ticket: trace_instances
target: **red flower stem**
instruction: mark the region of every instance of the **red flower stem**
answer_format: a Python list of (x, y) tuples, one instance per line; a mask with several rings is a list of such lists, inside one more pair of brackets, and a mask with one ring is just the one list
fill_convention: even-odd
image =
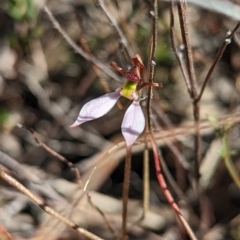
[(163, 86), (163, 84), (161, 83), (153, 83), (145, 82), (143, 83), (138, 86), (138, 90), (140, 90), (145, 87), (157, 87), (162, 88)]
[(114, 68), (114, 69), (120, 73), (125, 77), (126, 73), (127, 72), (120, 67), (114, 62), (110, 62), (110, 66)]
[(191, 228), (183, 216), (180, 209), (174, 199), (170, 191), (169, 190), (167, 185), (162, 171), (161, 164), (160, 154), (158, 153), (158, 149), (155, 141), (152, 134), (150, 133), (148, 136), (150, 140), (152, 147), (154, 159), (155, 168), (156, 172), (157, 179), (160, 186), (166, 199), (173, 210), (175, 212), (176, 216), (181, 223), (188, 234), (191, 240), (197, 240), (197, 239)]
[(131, 147), (126, 147), (126, 155), (124, 172), (124, 176), (123, 191), (123, 195), (122, 193), (123, 198), (123, 202), (122, 219), (122, 232), (121, 239), (123, 240), (127, 239), (127, 207), (129, 195), (130, 178), (131, 166)]

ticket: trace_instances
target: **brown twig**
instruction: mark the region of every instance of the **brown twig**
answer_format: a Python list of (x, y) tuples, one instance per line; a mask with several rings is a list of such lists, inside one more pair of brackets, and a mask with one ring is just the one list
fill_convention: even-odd
[(186, 220), (185, 219), (182, 214), (172, 195), (168, 189), (165, 179), (163, 174), (161, 165), (162, 163), (160, 156), (160, 154), (153, 136), (151, 132), (148, 136), (152, 146), (156, 173), (158, 182), (169, 204), (175, 213), (178, 219), (179, 220), (186, 231), (191, 240), (197, 240), (197, 239), (193, 231)]
[(189, 78), (191, 89), (191, 97), (194, 98), (197, 96), (196, 79), (193, 61), (192, 54), (191, 46), (190, 42), (189, 37), (187, 22), (187, 17), (186, 13), (187, 9), (187, 5), (185, 0), (183, 0), (178, 3), (177, 4), (178, 8), (179, 18), (181, 30), (182, 38), (185, 50), (187, 67)]
[[(187, 161), (185, 157), (176, 146), (177, 138), (176, 141), (166, 142), (167, 147), (169, 148), (179, 164), (187, 171), (189, 179), (192, 181), (192, 173), (190, 164)], [(166, 175), (166, 177), (169, 183), (174, 191), (177, 195), (179, 199), (183, 199), (185, 202), (187, 208), (195, 215), (187, 198), (183, 192), (175, 182), (175, 180), (173, 179), (171, 174), (167, 174), (168, 170), (168, 169), (163, 158), (160, 159), (163, 159), (163, 171)], [(173, 127), (173, 125), (167, 115), (166, 116), (158, 103), (160, 99), (158, 95), (154, 95), (153, 108), (153, 110), (162, 121), (168, 129), (174, 128)], [(159, 127), (158, 127), (159, 131), (165, 131)]]
[[(103, 77), (101, 77), (99, 70), (99, 68), (95, 65), (93, 63), (92, 67), (95, 74), (98, 78), (101, 85), (106, 93), (110, 92), (110, 89), (106, 81)], [(79, 36), (79, 42), (85, 52), (90, 56), (92, 56), (91, 51), (87, 42), (81, 31), (80, 35)], [(80, 30), (82, 29), (80, 25), (80, 22), (79, 24)], [(84, 91), (85, 89), (84, 94), (87, 90), (85, 87)], [(90, 86), (90, 84), (86, 85), (89, 86)], [(81, 89), (81, 86), (78, 87)]]
[[(83, 189), (83, 184), (81, 178), (79, 170), (75, 165), (63, 156), (58, 153), (49, 147), (39, 139), (33, 129), (29, 129), (21, 125), (18, 126), (21, 127), (29, 131), (32, 135), (37, 144), (41, 147), (47, 152), (54, 157), (63, 162), (71, 169), (74, 171), (77, 181), (77, 182)], [(114, 230), (108, 220), (105, 214), (94, 204), (88, 191), (83, 192), (86, 193), (88, 200), (92, 207), (96, 209), (103, 218), (109, 230), (116, 239), (116, 235), (117, 236)], [(79, 197), (73, 205), (74, 207), (79, 201)]]
[(58, 153), (49, 147), (39, 139), (33, 129), (30, 129), (25, 127), (21, 125), (17, 125), (29, 131), (32, 135), (32, 136), (38, 145), (44, 149), (47, 152), (51, 155), (67, 165), (70, 169), (72, 169), (76, 177), (78, 183), (81, 184), (81, 178), (80, 173), (76, 166), (71, 162), (68, 160), (63, 156)]
[[(86, 183), (88, 191), (97, 189), (106, 181), (107, 177), (126, 155), (125, 144), (126, 143), (122, 142), (114, 146), (111, 144), (106, 145), (103, 149), (103, 153), (96, 154), (93, 161), (91, 157), (92, 163), (88, 168), (88, 169), (82, 178), (84, 183)], [(170, 128), (166, 130), (152, 130), (158, 147), (166, 146), (166, 143), (176, 142), (176, 140), (180, 142), (184, 141), (190, 137), (195, 134), (196, 130), (195, 124), (196, 123), (192, 122), (188, 124), (183, 124)], [(219, 127), (226, 125), (230, 125), (234, 126), (240, 123), (240, 116), (239, 112), (234, 114), (230, 114), (216, 120)], [(200, 132), (201, 136), (208, 136), (216, 131), (215, 127), (212, 123), (207, 120), (200, 122)], [(142, 153), (144, 146), (146, 142), (144, 136), (137, 141), (134, 145), (132, 149), (132, 154)], [(101, 176), (98, 175), (94, 177), (94, 181), (90, 181), (90, 180), (97, 168), (99, 172), (102, 172)], [(148, 148), (150, 149), (153, 147), (149, 144)], [(109, 158), (112, 161), (108, 161)], [(93, 171), (92, 169), (95, 165), (94, 169)], [(112, 149), (109, 151), (110, 147)]]
[(130, 60), (132, 55), (133, 56), (134, 55), (130, 47), (129, 46), (127, 39), (124, 34), (120, 27), (119, 26), (117, 21), (116, 20), (110, 13), (107, 9), (107, 8), (103, 0), (97, 0), (98, 5), (100, 6), (107, 17), (109, 21), (116, 30), (120, 38), (121, 44), (125, 47), (127, 55)]
[[(153, 89), (154, 81), (153, 83), (155, 65), (156, 65), (155, 61), (155, 57), (157, 45), (157, 31), (158, 9), (158, 2), (159, 1), (155, 0), (153, 2), (153, 8), (150, 12), (152, 19), (151, 29), (150, 44), (148, 62), (148, 68), (147, 79), (146, 83), (142, 83), (142, 85), (147, 84), (148, 84), (147, 90), (147, 94), (146, 113), (145, 112), (146, 120), (145, 135), (146, 137), (148, 131), (151, 131), (151, 106), (153, 91), (152, 87)], [(143, 178), (144, 183), (143, 198), (143, 214), (141, 218), (142, 220), (144, 217), (149, 207), (149, 190), (150, 186), (149, 179), (149, 154), (147, 145), (147, 138), (145, 137), (145, 146), (143, 162), (143, 172), (144, 180)]]
[[(79, 42), (82, 48), (88, 55), (92, 56), (90, 47), (89, 46), (83, 33), (82, 28), (82, 20), (80, 16), (77, 11), (75, 11), (76, 15), (76, 16), (78, 20), (80, 31), (79, 38)], [(93, 64), (92, 67), (95, 74), (98, 78), (101, 85), (106, 93), (110, 92), (110, 89), (106, 81), (101, 75), (99, 69), (96, 65)], [(85, 80), (83, 84), (78, 87), (82, 90), (81, 91), (82, 94), (86, 92), (89, 86), (91, 85), (92, 81), (86, 83)], [(84, 83), (84, 86), (81, 86), (83, 85)], [(88, 87), (83, 87), (86, 86)]]
[[(194, 122), (191, 123), (191, 124), (174, 127), (170, 129), (166, 130), (156, 130), (154, 131), (154, 135), (156, 140), (166, 140), (166, 142), (168, 138), (175, 138), (193, 135), (194, 134), (196, 134), (196, 127)], [(240, 123), (240, 114), (238, 113), (234, 113), (236, 114), (232, 114), (226, 115), (216, 121), (216, 122), (220, 128), (221, 127), (227, 124), (234, 125)], [(212, 123), (207, 120), (200, 122), (200, 130), (203, 135), (204, 131), (209, 132), (213, 132), (213, 130), (216, 130)]]
[(123, 199), (123, 203), (122, 220), (122, 231), (121, 240), (126, 240), (127, 238), (127, 212), (129, 193), (130, 180), (131, 170), (131, 148), (126, 147), (126, 154), (125, 163), (124, 174), (123, 191), (122, 195)]
[[(192, 214), (196, 221), (199, 221), (199, 219), (192, 208), (190, 203), (188, 199), (185, 195), (184, 193), (177, 183), (178, 181), (175, 180), (170, 172), (164, 159), (160, 152), (159, 151), (161, 162), (162, 168), (168, 182), (170, 186), (173, 190), (176, 195), (177, 195), (178, 199), (180, 199), (184, 202), (186, 209), (188, 209)], [(182, 167), (186, 170), (188, 170), (189, 176), (190, 182), (192, 178), (191, 172), (191, 168), (190, 165), (185, 158), (178, 148), (176, 146), (176, 141), (174, 141), (170, 142), (166, 141), (166, 145), (172, 152), (177, 161), (178, 165), (181, 164)], [(164, 123), (167, 127), (169, 129), (173, 127), (173, 126), (167, 116), (164, 116), (164, 114), (161, 109), (161, 108), (158, 104), (157, 106), (157, 101), (156, 101), (158, 97), (156, 94), (153, 103), (153, 109)], [(160, 127), (162, 126), (157, 126), (158, 131), (165, 131)], [(176, 168), (179, 167), (179, 166), (176, 166)]]
[[(146, 128), (149, 132), (149, 137), (154, 154), (154, 159), (157, 177), (159, 184), (162, 189), (163, 192), (171, 207), (174, 211), (176, 215), (184, 227), (190, 238), (195, 240), (196, 238), (192, 230), (186, 221), (183, 217), (181, 212), (179, 208), (175, 202), (170, 192), (167, 187), (166, 183), (161, 170), (160, 160), (160, 156), (153, 136), (152, 133), (151, 125), (150, 112), (151, 107), (152, 89), (151, 87), (148, 88), (147, 111), (147, 128)], [(153, 82), (154, 70), (155, 62), (154, 60), (156, 51), (157, 41), (157, 27), (158, 11), (157, 0), (154, 0), (154, 9), (152, 27), (152, 35), (149, 54), (149, 67), (148, 82), (151, 83)], [(165, 170), (167, 174), (168, 172), (166, 168), (166, 166), (165, 165)], [(175, 186), (174, 182), (171, 183)], [(169, 176), (171, 174), (168, 174), (168, 178)], [(190, 61), (190, 65), (191, 63), (191, 59)], [(194, 77), (194, 73), (193, 76), (191, 77)]]
[(144, 219), (148, 210), (149, 210), (150, 186), (149, 166), (149, 152), (147, 139), (145, 139), (144, 151), (143, 160), (143, 190), (144, 188), (143, 195), (143, 213), (140, 220)]
[(181, 49), (180, 51), (177, 47), (177, 40), (174, 31), (175, 23), (174, 19), (174, 15), (173, 11), (174, 9), (174, 5), (173, 0), (171, 0), (170, 15), (170, 38), (173, 51), (178, 61), (180, 67), (186, 84), (189, 94), (191, 94), (191, 90), (190, 81), (188, 73), (186, 66), (186, 65), (183, 59), (183, 54)]
[[(156, 63), (155, 62), (155, 57), (157, 45), (157, 30), (158, 10), (158, 1), (156, 0), (154, 0), (153, 5), (153, 10), (150, 11), (150, 13), (152, 17), (152, 27), (151, 32), (150, 47), (149, 51), (148, 70), (147, 83), (153, 84), (154, 71)], [(151, 128), (151, 110), (152, 90), (152, 86), (149, 86), (147, 92), (147, 96), (146, 115), (146, 123), (147, 121), (146, 128), (149, 132)]]
[[(101, 85), (106, 93), (109, 93), (110, 91), (110, 89), (105, 79), (101, 76), (98, 66), (93, 64), (92, 67), (95, 74), (98, 78)], [(78, 21), (81, 32), (79, 36), (79, 42), (85, 52), (90, 56), (92, 56), (91, 51), (87, 42), (84, 36), (83, 37), (82, 28), (80, 22), (81, 21)], [(85, 93), (90, 85), (91, 85), (91, 82), (88, 82), (89, 80), (87, 82), (87, 84), (85, 80), (81, 85), (80, 83), (79, 89), (81, 89), (81, 93)], [(120, 110), (124, 109), (122, 105), (118, 100), (117, 105)], [(83, 87), (84, 85), (85, 87), (85, 88)], [(78, 15), (77, 16), (78, 18)]]
[(4, 227), (0, 225), (0, 239), (7, 240), (14, 240), (12, 236)]
[[(197, 191), (199, 195), (199, 201), (202, 221), (207, 210), (205, 206), (205, 196), (204, 196), (200, 186), (198, 180), (200, 176), (199, 172), (199, 168), (201, 157), (201, 148), (200, 125), (200, 101), (203, 93), (205, 89), (207, 83), (216, 65), (217, 64), (226, 48), (227, 44), (229, 44), (235, 32), (239, 27), (239, 22), (235, 27), (233, 31), (227, 37), (221, 46), (213, 63), (207, 74), (202, 87), (199, 94), (198, 94), (196, 86), (196, 79), (195, 75), (191, 49), (187, 25), (186, 16), (187, 5), (185, 0), (184, 0), (177, 3), (180, 23), (182, 37), (185, 48), (186, 60), (189, 77), (190, 82), (191, 92), (190, 96), (192, 100), (193, 110), (193, 114), (196, 128), (195, 143), (195, 151), (196, 157), (194, 171), (194, 176), (195, 178), (193, 184)], [(171, 17), (173, 17), (173, 13), (171, 13)]]
[(19, 182), (15, 179), (5, 172), (4, 172), (2, 168), (0, 168), (0, 178), (1, 178), (12, 186), (19, 190), (21, 192), (29, 198), (44, 211), (48, 214), (59, 220), (72, 229), (91, 240), (103, 240), (103, 239), (90, 232), (74, 223), (57, 212), (52, 208), (49, 207), (43, 200), (36, 196), (25, 187)]
[(217, 64), (221, 58), (228, 44), (230, 44), (233, 37), (235, 33), (238, 29), (240, 26), (240, 22), (238, 22), (232, 31), (228, 32), (226, 37), (219, 49), (213, 63), (210, 68), (206, 76), (203, 84), (201, 88), (200, 92), (198, 96), (195, 100), (196, 102), (200, 101), (206, 86)]
[(59, 32), (66, 41), (74, 50), (88, 61), (91, 62), (104, 72), (113, 79), (117, 81), (118, 82), (122, 82), (122, 81), (116, 74), (95, 58), (87, 53), (79, 46), (75, 43), (63, 29), (53, 15), (49, 8), (45, 5), (44, 8), (43, 8), (53, 25), (55, 29)]
[[(161, 119), (168, 129), (173, 127), (172, 123), (171, 123), (169, 118), (168, 118), (166, 114), (165, 116), (163, 111), (158, 103), (158, 96), (155, 95), (154, 98), (154, 100), (152, 104), (153, 108), (153, 110), (160, 119)], [(184, 156), (175, 145), (174, 143), (166, 143), (169, 148), (175, 156), (180, 164), (185, 168), (183, 169), (189, 170), (187, 171), (191, 170), (190, 164), (189, 164)]]
[(196, 125), (196, 134), (194, 139), (195, 143), (195, 154), (196, 156), (194, 170), (195, 183), (194, 181), (195, 188), (199, 190), (198, 180), (200, 175), (199, 174), (199, 168), (201, 156), (201, 140), (199, 130), (200, 113), (200, 109), (199, 102), (194, 101), (198, 95), (196, 83), (196, 79), (193, 60), (192, 55), (191, 45), (190, 43), (187, 22), (187, 17), (186, 13), (187, 9), (187, 5), (185, 0), (183, 0), (177, 3), (177, 4), (182, 38), (184, 44), (186, 59), (186, 64), (187, 68), (190, 87), (190, 96), (192, 100), (193, 110), (193, 114)]

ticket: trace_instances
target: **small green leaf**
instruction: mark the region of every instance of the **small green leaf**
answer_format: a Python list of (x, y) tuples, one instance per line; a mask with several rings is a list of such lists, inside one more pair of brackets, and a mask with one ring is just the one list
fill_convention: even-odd
[(0, 108), (0, 126), (2, 126), (7, 119), (9, 115), (9, 113), (5, 110)]
[(9, 0), (6, 8), (6, 12), (14, 19), (18, 21), (21, 21), (27, 19), (31, 19), (35, 17), (36, 15), (36, 7), (33, 0)]

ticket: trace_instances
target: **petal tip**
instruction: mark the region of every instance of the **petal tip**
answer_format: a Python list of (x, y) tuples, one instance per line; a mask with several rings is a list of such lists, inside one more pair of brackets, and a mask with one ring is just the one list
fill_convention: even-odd
[(81, 124), (79, 123), (75, 123), (77, 122), (73, 123), (73, 124), (69, 126), (69, 128), (73, 128), (79, 126)]
[(79, 114), (77, 120), (69, 127), (71, 128), (75, 127), (85, 122), (87, 122), (98, 118), (101, 117), (111, 110), (114, 105), (115, 105), (117, 101), (120, 97), (121, 96), (119, 92), (112, 92), (99, 97), (88, 102), (83, 106)]
[(129, 148), (133, 145), (137, 138), (141, 135), (144, 130), (145, 126), (145, 120), (144, 115), (142, 111), (141, 107), (138, 101), (133, 101), (133, 102), (129, 108), (128, 109), (124, 117), (122, 124), (122, 133), (126, 143), (126, 146)]

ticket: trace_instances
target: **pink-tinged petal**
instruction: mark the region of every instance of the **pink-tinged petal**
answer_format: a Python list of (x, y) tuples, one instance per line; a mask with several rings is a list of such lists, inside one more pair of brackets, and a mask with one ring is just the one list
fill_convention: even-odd
[(109, 93), (97, 98), (90, 101), (85, 104), (80, 111), (79, 115), (76, 121), (69, 127), (75, 127), (85, 122), (96, 119), (104, 115), (111, 110), (116, 103), (117, 101), (120, 97), (121, 96), (119, 92), (111, 92), (113, 93)]
[(143, 131), (145, 127), (145, 118), (143, 112), (139, 103), (139, 101), (133, 101), (133, 102), (126, 112), (123, 120), (121, 128), (122, 128), (122, 133), (124, 137), (127, 147), (130, 147), (135, 141), (138, 137)]

